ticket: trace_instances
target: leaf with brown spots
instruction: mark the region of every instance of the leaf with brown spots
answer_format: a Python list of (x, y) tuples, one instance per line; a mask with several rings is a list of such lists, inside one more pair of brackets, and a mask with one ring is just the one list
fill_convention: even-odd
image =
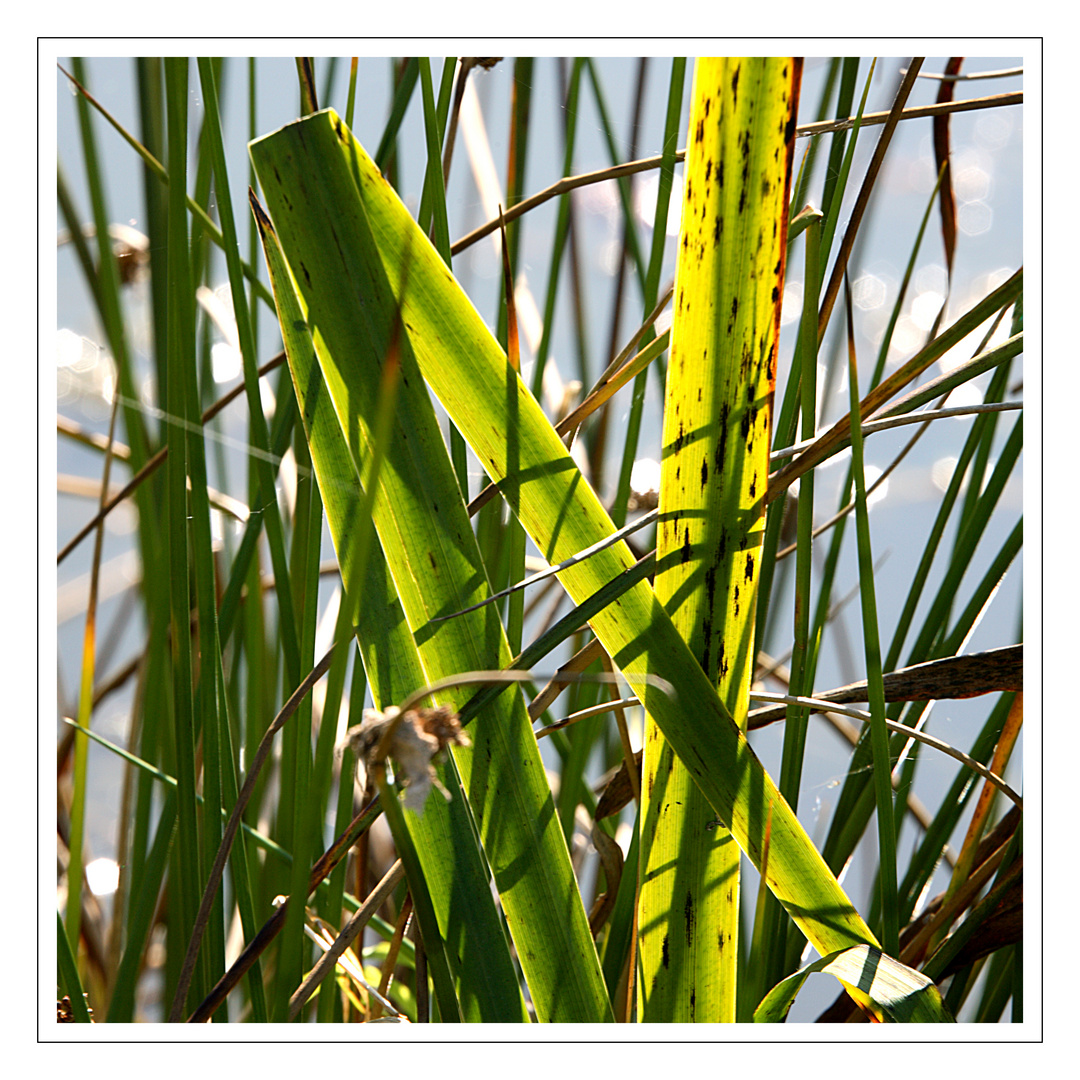
[[(764, 505), (756, 478), (766, 475), (775, 370), (772, 363), (778, 332), (786, 250), (788, 195), (801, 63), (791, 59), (700, 59), (695, 74), (681, 231), (666, 399), (658, 533), (656, 593), (738, 725), (745, 725), (756, 600), (756, 554), (761, 542)], [(655, 790), (671, 809), (662, 816), (653, 798), (643, 800), (642, 855), (644, 869), (639, 914), (642, 986), (651, 988), (641, 1004), (644, 1020), (690, 1021), (686, 1003), (694, 1001), (694, 1020), (733, 1020), (738, 888), (732, 886), (733, 904), (705, 903), (709, 881), (738, 879), (738, 854), (726, 829), (703, 827), (715, 817), (686, 767), (664, 739), (646, 739), (645, 791)], [(693, 911), (697, 933), (672, 933), (665, 919), (678, 910)], [(663, 971), (661, 940), (666, 935), (671, 965)], [(726, 942), (719, 955), (712, 943)]]

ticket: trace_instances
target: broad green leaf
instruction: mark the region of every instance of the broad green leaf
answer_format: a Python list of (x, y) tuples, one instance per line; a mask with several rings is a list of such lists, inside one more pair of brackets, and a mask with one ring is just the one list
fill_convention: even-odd
[(782, 1023), (799, 991), (811, 973), (824, 972), (835, 975), (845, 986), (857, 986), (872, 1002), (872, 1011), (880, 1022), (933, 1023), (950, 1023), (954, 1021), (935, 984), (926, 976), (872, 947), (861, 945), (826, 956), (780, 982), (769, 992), (755, 1011), (754, 1018), (755, 1023)]
[[(548, 562), (558, 562), (612, 534), (614, 525), (550, 424), (439, 255), (419, 231), (407, 210), (335, 113), (328, 110), (288, 126), (254, 144), (252, 151), (294, 276), (309, 305), (308, 319), (316, 346), (335, 356), (324, 335), (378, 318), (388, 324), (399, 305), (407, 339), (424, 376)], [(641, 581), (591, 620), (595, 632), (740, 847), (760, 869), (767, 825), (772, 820), (766, 883), (821, 954), (875, 940), (746, 741), (648, 583)], [(441, 601), (442, 582), (472, 570), (471, 595), (482, 590), (483, 570), (470, 563), (456, 522), (443, 524), (419, 548), (405, 531), (381, 537), (393, 570), (397, 544), (422, 557), (393, 572), (405, 612), (421, 645), (441, 638), (445, 624), (426, 625), (425, 617), (459, 610), (470, 601), (459, 594), (455, 608)], [(577, 604), (635, 564), (628, 546), (620, 543), (563, 572), (559, 578)], [(468, 775), (464, 778), (487, 845), (499, 836), (490, 814), (504, 821), (523, 793), (506, 787), (473, 793)], [(449, 620), (462, 628), (448, 652), (464, 671), (478, 639), (501, 632), (481, 614), (480, 621)], [(410, 427), (399, 453), (423, 466), (414, 486), (401, 484), (400, 497), (433, 513), (423, 485), (435, 464), (422, 458)], [(504, 769), (534, 753), (509, 721), (498, 728), (506, 747), (492, 746), (491, 769)], [(539, 849), (514, 867), (492, 858), (497, 883), (527, 870), (537, 858), (550, 878), (563, 882), (562, 868)], [(389, 296), (360, 281), (375, 270), (356, 268), (369, 226)], [(346, 401), (356, 412), (338, 410), (351, 438), (375, 403), (358, 389)], [(361, 347), (342, 352), (352, 366), (374, 365), (385, 350)], [(677, 687), (673, 698), (647, 678), (655, 674)], [(415, 423), (420, 403), (402, 401), (403, 414)], [(485, 715), (476, 722), (482, 728), (495, 727)], [(514, 754), (515, 762), (500, 761), (500, 753)], [(565, 891), (561, 901), (577, 915)], [(479, 755), (473, 752), (472, 784)]]
[[(754, 628), (787, 231), (787, 208), (801, 63), (791, 58), (705, 58), (697, 60), (691, 108), (665, 404), (655, 592), (738, 727), (745, 729), (754, 656)], [(643, 757), (639, 1015), (643, 1021), (735, 1022), (739, 915), (739, 849), (654, 719), (647, 724)]]
[[(388, 576), (385, 558), (376, 544), (365, 549), (365, 535), (370, 538), (370, 508), (321, 374), (297, 292), (270, 222), (258, 218), (296, 393), (349, 600), (364, 597), (355, 615), (356, 632), (376, 705), (384, 708), (402, 699), (426, 681), (423, 664)], [(459, 1015), (466, 1021), (518, 1022), (526, 1016), (511, 959), (456, 773), (449, 766), (441, 771), (441, 782), (454, 794), (449, 803), (433, 797), (422, 816), (403, 812), (392, 821), (404, 821), (423, 872), (423, 880), (418, 880), (414, 863), (407, 864), (414, 895), (426, 891), (434, 908), (437, 926), (421, 924), (429, 956), (443, 943), (448, 964), (460, 978), (457, 1002), (440, 995), (440, 1012), (445, 1021)], [(427, 909), (418, 903), (418, 916)]]
[[(252, 143), (251, 153), (296, 291), (302, 317), (281, 312), (290, 362), (314, 351), (344, 440), (331, 452), (329, 468), (363, 487), (371, 481), (373, 435), (382, 417), (381, 369), (395, 354), (401, 365), (401, 385), (385, 463), (375, 483), (373, 517), (406, 626), (414, 636), (422, 667), (409, 691), (461, 671), (504, 667), (512, 658), (495, 610), (489, 609), (434, 625), (429, 620), (481, 600), (488, 589), (484, 568), (433, 409), (411, 349), (410, 316), (395, 297), (373, 240), (365, 207), (356, 197), (354, 175), (340, 147), (355, 146), (335, 113), (323, 112)], [(611, 1014), (597, 956), (528, 715), (519, 693), (500, 697), (470, 728), (474, 746), (454, 754), (538, 1017), (543, 1021), (608, 1022)], [(366, 655), (372, 687), (384, 687), (400, 654)], [(413, 272), (412, 246), (422, 235), (413, 227), (395, 272), (399, 287)], [(340, 519), (334, 538), (343, 545), (360, 522)], [(453, 280), (445, 264), (424, 238), (423, 256), (434, 256), (442, 279)], [(450, 872), (446, 902), (461, 910), (455, 873)], [(471, 693), (466, 687), (440, 697), (458, 707)], [(346, 582), (346, 590), (368, 602), (365, 582)], [(339, 548), (339, 558), (347, 573), (351, 558)], [(399, 651), (407, 648), (402, 634), (394, 640)]]

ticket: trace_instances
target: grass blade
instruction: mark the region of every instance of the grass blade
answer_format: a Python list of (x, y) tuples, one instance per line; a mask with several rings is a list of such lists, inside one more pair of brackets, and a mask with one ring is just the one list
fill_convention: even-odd
[[(198, 852), (199, 832), (196, 802), (195, 731), (196, 727), (190, 623), (190, 557), (188, 533), (189, 410), (187, 368), (194, 362), (194, 302), (189, 263), (186, 195), (182, 178), (186, 177), (187, 143), (188, 64), (186, 58), (168, 58), (165, 64), (169, 159), (172, 179), (169, 191), (169, 315), (167, 412), (180, 421), (167, 424), (168, 543), (170, 576), (171, 628), (173, 648), (174, 730), (178, 791), (178, 844), (174, 853), (176, 873), (168, 876), (178, 905), (175, 933), (184, 942), (189, 937), (198, 905), (200, 865)], [(205, 992), (204, 972), (200, 969), (192, 984), (199, 997)]]
[(858, 367), (856, 355), (850, 288), (845, 277), (850, 402), (851, 418), (852, 469), (856, 492), (856, 527), (858, 546), (860, 596), (862, 604), (862, 634), (864, 643), (870, 712), (870, 737), (873, 754), (873, 774), (879, 837), (879, 881), (883, 919), (883, 944), (887, 955), (899, 956), (899, 925), (896, 872), (896, 834), (893, 813), (889, 736), (885, 723), (884, 686), (865, 478), (858, 383)]
[(860, 946), (823, 957), (774, 987), (755, 1012), (754, 1021), (760, 1023), (778, 1023), (783, 1021), (797, 993), (811, 973), (826, 972), (834, 975), (843, 982), (857, 985), (865, 989), (880, 1011), (881, 1018), (891, 1022), (918, 1023), (950, 1023), (954, 1021), (937, 988), (929, 978), (876, 949)]
[[(744, 730), (755, 650), (753, 640), (759, 555), (787, 231), (786, 216), (801, 65), (790, 58), (768, 59), (699, 60), (695, 69), (665, 409), (655, 592), (738, 726)], [(639, 1020), (735, 1022), (740, 852), (726, 827), (707, 828), (715, 812), (654, 722), (646, 729), (642, 792)]]

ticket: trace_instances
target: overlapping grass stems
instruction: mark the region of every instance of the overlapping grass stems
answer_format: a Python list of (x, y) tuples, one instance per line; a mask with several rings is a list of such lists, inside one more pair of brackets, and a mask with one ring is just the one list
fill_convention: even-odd
[[(977, 685), (916, 687), (895, 698), (883, 673), (959, 654), (1019, 553), (1022, 522), (1000, 502), (1023, 448), (1020, 416), (985, 410), (966, 423), (953, 474), (895, 627), (874, 617), (873, 560), (858, 424), (818, 414), (814, 378), (778, 381), (770, 441), (775, 451), (830, 427), (817, 447), (774, 461), (761, 548), (756, 637), (759, 665), (790, 652), (792, 695), (824, 690), (814, 673), (845, 591), (840, 569), (847, 516), (813, 503), (813, 467), (854, 442), (844, 507), (854, 492), (870, 721), (835, 771), (845, 779), (819, 856), (786, 806), (798, 808), (808, 707), (790, 704), (777, 795), (665, 614), (651, 605), (649, 539), (613, 547), (560, 575), (576, 606), (529, 617), (531, 599), (434, 623), (525, 575), (526, 535), (555, 563), (624, 524), (646, 395), (663, 394), (667, 360), (651, 326), (626, 346), (658, 301), (676, 148), (686, 142), (684, 61), (639, 63), (637, 104), (665, 71), (668, 109), (660, 159), (616, 171), (624, 240), (608, 340), (631, 392), (627, 425), (599, 410), (580, 429), (597, 492), (616, 474), (614, 503), (602, 507), (493, 340), (486, 340), (444, 270), (479, 232), (452, 244), (446, 177), (466, 164), (458, 129), (463, 86), (486, 61), (392, 61), (393, 104), (372, 161), (396, 184), (407, 110), (423, 114), (427, 168), (417, 216), (430, 250), (330, 113), (255, 144), (257, 220), (242, 260), (242, 178), (228, 177), (218, 101), (223, 78), (248, 80), (248, 138), (259, 138), (257, 63), (138, 59), (139, 129), (122, 133), (143, 161), (153, 401), (141, 397), (124, 284), (110, 244), (101, 148), (118, 126), (73, 60), (89, 208), (75, 205), (67, 179), (78, 166), (62, 148), (57, 193), (117, 372), (117, 425), (105, 441), (62, 426), (102, 452), (102, 477), (127, 467), (133, 476), (145, 648), (119, 676), (104, 662), (96, 604), (88, 604), (80, 690), (60, 734), (58, 989), (81, 1020), (84, 990), (96, 1022), (142, 1018), (355, 1021), (401, 1013), (416, 1021), (641, 1020), (637, 961), (638, 829), (625, 725), (595, 714), (549, 736), (555, 752), (542, 761), (527, 721), (537, 719), (516, 686), (448, 691), (472, 740), (437, 769), (451, 800), (432, 794), (422, 818), (394, 804), (387, 816), (394, 849), (368, 831), (381, 809), (352, 788), (353, 758), (332, 721), (347, 696), (349, 725), (358, 724), (368, 695), (383, 710), (434, 679), (477, 668), (548, 668), (569, 649), (586, 673), (621, 668), (710, 804), (773, 890), (744, 887), (731, 1016), (782, 1019), (802, 980), (793, 978), (808, 933), (836, 976), (882, 1019), (1022, 1019), (1021, 814), (964, 764), (940, 804), (924, 809), (908, 792), (927, 753), (882, 721), (921, 726), (933, 699), (985, 692), (985, 723), (966, 753), (1003, 776), (1023, 716), (1018, 684), (988, 661)], [(852, 412), (905, 414), (989, 370), (984, 405), (1015, 403), (1016, 359), (1022, 349), (1022, 273), (965, 312), (951, 309), (920, 350), (886, 378), (885, 357), (912, 273), (928, 258), (927, 224), (952, 196), (947, 172), (928, 207), (872, 373), (857, 363), (851, 331), (830, 314), (856, 261), (877, 172), (853, 173), (855, 140), (871, 139), (885, 161), (897, 119), (886, 113), (797, 144), (788, 257), (805, 259), (804, 304), (792, 372), (852, 372)], [(504, 198), (509, 281), (518, 273), (528, 214), (529, 119), (552, 103), (531, 97), (538, 66), (558, 63), (565, 177), (573, 177), (580, 111), (594, 104), (614, 166), (625, 166), (598, 64), (515, 59)], [(221, 451), (207, 323), (195, 301), (196, 285), (219, 281), (223, 249), (243, 361), (250, 470), (231, 477)], [(589, 355), (591, 300), (582, 286), (573, 182), (560, 184), (532, 394), (561, 319), (571, 319), (582, 385), (594, 387), (604, 366)], [(125, 784), (116, 815), (121, 875), (107, 921), (82, 884), (87, 806), (88, 743), (95, 738), (125, 757)], [(799, 124), (864, 113), (867, 63), (835, 59), (819, 101), (803, 101)], [(339, 102), (352, 120), (357, 64), (344, 85), (331, 62), (298, 61), (301, 113)], [(862, 839), (880, 858), (880, 884), (851, 911), (835, 880)], [(343, 926), (362, 926), (364, 971), (309, 972)], [(974, 807), (947, 894), (924, 910), (920, 902), (967, 808)], [(923, 371), (958, 343), (975, 360), (921, 396), (904, 398)], [(133, 688), (124, 747), (95, 733), (95, 718), (123, 687)], [(634, 214), (633, 173), (660, 170), (651, 242)], [(794, 583), (785, 582), (784, 485), (799, 476)], [(220, 491), (249, 508), (239, 539), (211, 540)], [(303, 214), (322, 206), (323, 246), (304, 249), (289, 218), (291, 199)], [(570, 681), (559, 717), (594, 706), (617, 687)], [(257, 306), (276, 301), (289, 363), (258, 332)], [(505, 499), (465, 513), (480, 492), (467, 447), (481, 458)], [(363, 285), (364, 306), (324, 303), (329, 283), (345, 274)], [(624, 863), (613, 851), (618, 801), (633, 837)], [(296, 497), (279, 499), (280, 463), (297, 462)], [(334, 650), (316, 655), (317, 620), (336, 620)], [(443, 442), (421, 373), (452, 417)], [(319, 599), (339, 573), (347, 588), (336, 616)], [(649, 917), (685, 933), (685, 906)], [(496, 330), (505, 349), (519, 322), (511, 305)], [(812, 166), (823, 139), (830, 158), (823, 189)], [(277, 408), (264, 414), (259, 372), (272, 382)], [(324, 530), (335, 539), (337, 563), (320, 564)], [(912, 820), (918, 835), (906, 856), (895, 840)], [(197, 79), (204, 111), (188, 116), (190, 80)], [(623, 768), (598, 804), (596, 775)], [(919, 64), (910, 63), (895, 106), (902, 109)], [(811, 884), (798, 896), (786, 878), (794, 865)], [(865, 196), (841, 216), (843, 193), (860, 185)], [(321, 707), (312, 708), (311, 672), (324, 677)], [(588, 820), (600, 866), (579, 841)], [(363, 903), (383, 874), (385, 904)], [(852, 999), (842, 993), (829, 1018), (846, 1018)], [(998, 321), (1009, 328), (1003, 345), (988, 341)], [(809, 198), (821, 213), (794, 215)], [(152, 985), (158, 1003), (136, 1005)]]

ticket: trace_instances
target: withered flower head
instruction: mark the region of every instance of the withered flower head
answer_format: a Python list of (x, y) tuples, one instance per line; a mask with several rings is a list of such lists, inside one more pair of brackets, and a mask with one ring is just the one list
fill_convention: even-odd
[(347, 740), (356, 757), (357, 783), (366, 787), (367, 773), (374, 764), (388, 757), (394, 758), (396, 775), (406, 786), (405, 805), (420, 814), (433, 785), (449, 800), (451, 795), (438, 780), (433, 767), (449, 745), (469, 746), (471, 741), (460, 725), (457, 713), (449, 706), (443, 705), (433, 708), (411, 709), (402, 714), (396, 706), (391, 706), (384, 712), (374, 709), (365, 710), (363, 723), (348, 730)]

